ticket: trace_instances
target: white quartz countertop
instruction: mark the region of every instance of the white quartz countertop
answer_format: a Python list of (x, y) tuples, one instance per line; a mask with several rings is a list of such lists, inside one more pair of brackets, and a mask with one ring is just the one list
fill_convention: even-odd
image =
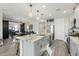
[(72, 41), (78, 44), (79, 44), (79, 37), (71, 36), (70, 37), (71, 39), (69, 40), (74, 40)]
[(27, 35), (21, 36), (15, 36), (15, 39), (28, 41), (30, 42), (34, 42), (38, 40), (43, 38), (44, 37), (46, 36), (41, 36), (34, 34), (31, 35)]

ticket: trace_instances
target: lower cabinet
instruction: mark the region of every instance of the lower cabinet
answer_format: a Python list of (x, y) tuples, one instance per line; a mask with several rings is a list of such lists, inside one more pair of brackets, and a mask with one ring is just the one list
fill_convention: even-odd
[(33, 42), (29, 42), (24, 40), (20, 40), (20, 55), (23, 56), (41, 56), (49, 42), (49, 37), (44, 37), (44, 38), (37, 40)]
[(78, 43), (79, 39), (78, 37), (70, 37), (70, 50), (71, 56), (79, 56), (79, 41)]

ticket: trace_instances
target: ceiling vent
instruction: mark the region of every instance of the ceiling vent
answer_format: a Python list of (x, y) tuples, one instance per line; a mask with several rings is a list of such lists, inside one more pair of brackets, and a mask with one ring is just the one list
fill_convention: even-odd
[(47, 22), (53, 22), (55, 20), (53, 19), (48, 19)]
[(57, 8), (56, 11), (60, 11), (62, 9)]

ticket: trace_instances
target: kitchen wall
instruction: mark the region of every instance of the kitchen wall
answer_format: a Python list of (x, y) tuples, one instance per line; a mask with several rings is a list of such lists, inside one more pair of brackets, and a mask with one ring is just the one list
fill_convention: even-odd
[[(70, 15), (70, 27), (71, 29), (73, 25), (73, 21), (75, 17), (76, 19), (76, 27), (78, 27), (79, 28), (79, 10), (75, 9), (72, 15)], [(78, 32), (79, 30), (79, 29), (77, 29)], [(79, 6), (78, 7), (79, 9)], [(71, 33), (71, 30), (70, 31)]]
[(57, 18), (59, 19), (55, 19), (55, 39), (65, 40), (64, 39), (64, 18)]
[(64, 17), (64, 33), (65, 37), (64, 37), (66, 40), (69, 32), (70, 26), (70, 16), (66, 16), (68, 17)]
[(73, 19), (76, 18), (76, 27), (79, 27), (79, 10), (78, 10), (74, 12), (71, 18)]
[(63, 40), (66, 41), (66, 38), (68, 34), (69, 26), (69, 21), (70, 17), (69, 16), (67, 17), (59, 18), (55, 19), (55, 39)]
[[(68, 34), (70, 23), (70, 16), (65, 16), (67, 17), (58, 18), (54, 19), (55, 29), (55, 39), (58, 39), (66, 41), (66, 39)], [(36, 19), (33, 19), (29, 21), (33, 24), (33, 30), (37, 33), (38, 33), (38, 29), (39, 25), (38, 27), (38, 21)], [(53, 25), (53, 24), (54, 23), (50, 24)]]
[(1, 36), (3, 35), (2, 32), (2, 13), (0, 9), (0, 39), (4, 38)]

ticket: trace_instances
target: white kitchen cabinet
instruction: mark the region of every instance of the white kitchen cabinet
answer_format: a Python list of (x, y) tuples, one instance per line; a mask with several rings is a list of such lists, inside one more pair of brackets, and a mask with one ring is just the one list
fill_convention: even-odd
[[(36, 36), (31, 39), (27, 40), (26, 41), (27, 37), (28, 36), (24, 37), (23, 36), (23, 40), (22, 37), (16, 37), (16, 39), (20, 40), (20, 55), (23, 56), (41, 56), (44, 51), (49, 43), (49, 39), (50, 41), (49, 36), (50, 35), (45, 35), (47, 36)], [(30, 37), (31, 37), (31, 36), (30, 35)]]
[(70, 36), (70, 50), (71, 56), (77, 56), (78, 55), (79, 57), (79, 37), (76, 37)]

